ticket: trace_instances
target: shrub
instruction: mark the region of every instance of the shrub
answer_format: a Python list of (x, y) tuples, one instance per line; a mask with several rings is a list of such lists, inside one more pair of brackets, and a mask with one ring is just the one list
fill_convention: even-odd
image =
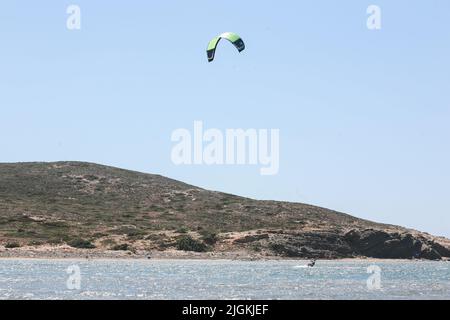
[(29, 242), (29, 245), (32, 246), (38, 246), (43, 245), (43, 242), (41, 241), (33, 240)]
[(95, 244), (94, 246), (89, 240), (79, 239), (75, 239), (68, 242), (68, 243), (71, 247), (78, 248), (87, 249), (91, 249), (95, 248)]
[(145, 233), (143, 231), (139, 230), (133, 230), (135, 231), (130, 231), (126, 233), (128, 238), (131, 239), (137, 240), (144, 239), (145, 235)]
[(215, 232), (205, 231), (200, 233), (202, 234), (202, 238), (203, 242), (209, 245), (214, 245), (218, 240), (217, 234)]
[(184, 236), (180, 238), (177, 241), (176, 245), (178, 250), (189, 251), (199, 252), (203, 252), (206, 251), (207, 247), (204, 243), (194, 239), (192, 237), (188, 236)]
[(19, 243), (15, 242), (8, 242), (7, 244), (6, 242), (5, 248), (17, 248), (21, 246)]
[(148, 240), (150, 240), (155, 241), (160, 239), (164, 237), (164, 234), (151, 234), (147, 236), (143, 239)]
[(114, 239), (106, 238), (107, 239), (103, 239), (100, 241), (101, 245), (106, 246), (111, 246), (116, 245), (116, 243)]
[(188, 233), (188, 229), (185, 227), (181, 227), (177, 229), (176, 232), (179, 233), (183, 234)]
[(123, 244), (118, 244), (112, 247), (111, 250), (118, 251), (126, 251), (130, 249), (129, 245), (125, 243)]
[(98, 232), (93, 234), (93, 238), (99, 238), (106, 237), (109, 235), (107, 234), (102, 232)]
[(49, 239), (47, 242), (50, 244), (59, 244), (63, 243), (62, 239), (58, 238), (51, 238), (53, 239)]
[(261, 252), (262, 250), (262, 248), (260, 244), (259, 243), (255, 243), (251, 245), (251, 249), (256, 252)]

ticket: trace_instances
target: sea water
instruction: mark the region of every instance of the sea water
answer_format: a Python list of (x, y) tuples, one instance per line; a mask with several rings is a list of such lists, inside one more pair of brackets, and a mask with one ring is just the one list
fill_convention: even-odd
[(331, 261), (318, 261), (315, 267), (311, 268), (306, 267), (307, 261), (238, 261), (216, 260), (58, 260), (5, 259), (0, 261), (0, 299), (450, 299), (450, 262), (404, 261), (371, 261), (365, 260)]

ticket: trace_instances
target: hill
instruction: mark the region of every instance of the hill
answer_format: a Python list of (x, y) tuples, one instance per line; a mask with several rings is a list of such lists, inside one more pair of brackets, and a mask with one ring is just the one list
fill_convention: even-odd
[(450, 256), (448, 240), (396, 226), (377, 223), (361, 219), (342, 213), (306, 204), (274, 201), (261, 201), (203, 189), (161, 176), (142, 173), (89, 163), (77, 162), (58, 162), (54, 163), (22, 163), (0, 164), (0, 243), (3, 247), (2, 252), (15, 252), (14, 247), (30, 250), (45, 246), (60, 248), (67, 246), (97, 251), (128, 251), (137, 254), (170, 251), (193, 251), (214, 253), (243, 252), (251, 256), (266, 257), (276, 256), (300, 258), (341, 258), (354, 257), (439, 259)]

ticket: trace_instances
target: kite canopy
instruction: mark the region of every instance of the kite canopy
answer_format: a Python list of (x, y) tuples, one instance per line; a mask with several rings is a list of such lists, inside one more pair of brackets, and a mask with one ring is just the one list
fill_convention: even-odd
[(225, 39), (231, 42), (236, 48), (239, 52), (243, 51), (245, 49), (245, 45), (243, 41), (240, 37), (240, 36), (234, 33), (230, 32), (226, 32), (214, 38), (210, 41), (208, 45), (207, 52), (208, 61), (210, 62), (214, 60), (215, 53), (217, 46), (221, 39)]

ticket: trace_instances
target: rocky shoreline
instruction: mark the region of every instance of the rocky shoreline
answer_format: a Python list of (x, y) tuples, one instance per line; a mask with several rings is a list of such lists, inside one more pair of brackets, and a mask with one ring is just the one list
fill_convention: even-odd
[[(43, 260), (138, 260), (212, 260), (259, 261), (266, 261), (271, 260), (282, 261), (291, 260), (309, 262), (309, 259), (302, 258), (273, 256), (269, 256), (258, 254), (251, 254), (239, 251), (235, 252), (201, 253), (172, 251), (162, 252), (156, 251), (134, 252), (101, 251), (97, 250), (56, 248), (44, 250), (33, 248), (25, 249), (9, 249), (0, 251), (0, 260), (30, 259)], [(417, 261), (420, 259), (387, 259), (371, 258), (363, 256), (358, 257), (335, 259), (330, 260), (339, 260), (345, 261), (350, 260), (377, 261), (379, 260), (400, 261)], [(450, 258), (444, 258), (439, 261), (450, 261)], [(420, 261), (430, 261), (425, 258)], [(328, 260), (330, 259), (318, 259), (321, 260)]]
[(75, 248), (66, 244), (56, 245), (26, 246), (15, 248), (7, 248), (0, 245), (0, 258), (61, 259), (173, 259), (238, 260), (297, 260), (320, 259), (327, 260), (350, 259), (381, 259), (404, 260), (450, 260), (450, 251), (446, 246), (445, 239), (441, 238), (444, 243), (440, 243), (434, 238), (427, 238), (426, 234), (401, 233), (395, 232), (390, 233), (379, 230), (368, 229), (366, 230), (351, 230), (343, 234), (333, 233), (329, 231), (325, 233), (321, 232), (294, 233), (267, 231), (258, 230), (257, 232), (229, 234), (209, 248), (210, 250), (201, 252), (178, 250), (174, 248), (168, 248), (164, 250), (149, 250), (135, 242), (122, 250), (112, 250), (105, 248), (93, 248), (89, 249)]
[(310, 232), (302, 232), (282, 234), (273, 241), (270, 245), (272, 249), (282, 255), (290, 257), (298, 257), (324, 259), (333, 259), (359, 257), (363, 257), (385, 259), (415, 259), (438, 260), (450, 258), (450, 251), (447, 239), (433, 237), (427, 234), (411, 230), (409, 231), (366, 229), (353, 229), (343, 232), (338, 232), (329, 230), (325, 230)]

